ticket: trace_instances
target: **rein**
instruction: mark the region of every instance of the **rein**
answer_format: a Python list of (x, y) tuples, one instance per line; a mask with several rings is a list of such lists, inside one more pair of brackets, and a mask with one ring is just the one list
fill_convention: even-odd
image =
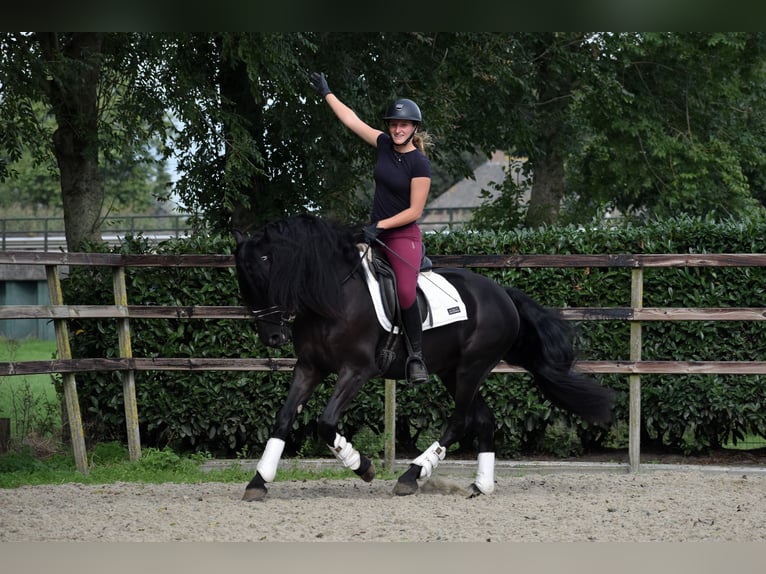
[(357, 271), (361, 267), (362, 261), (367, 255), (371, 246), (369, 243), (367, 243), (364, 251), (360, 257), (359, 257), (357, 262), (352, 269), (341, 282), (341, 284), (345, 284)]

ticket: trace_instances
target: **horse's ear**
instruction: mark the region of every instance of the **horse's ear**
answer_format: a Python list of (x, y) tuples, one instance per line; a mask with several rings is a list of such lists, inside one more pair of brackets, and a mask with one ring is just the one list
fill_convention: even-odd
[(238, 245), (245, 241), (248, 238), (245, 234), (240, 231), (236, 229), (235, 229), (231, 231), (233, 235), (237, 244)]

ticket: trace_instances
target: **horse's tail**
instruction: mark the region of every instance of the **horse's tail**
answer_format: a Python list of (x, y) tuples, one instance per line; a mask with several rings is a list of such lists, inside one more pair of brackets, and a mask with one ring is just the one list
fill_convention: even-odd
[(606, 424), (611, 421), (616, 392), (599, 384), (593, 379), (574, 369), (575, 355), (573, 344), (573, 331), (568, 322), (552, 310), (545, 308), (523, 292), (514, 288), (505, 288), (518, 310), (521, 324), (518, 340), (503, 359), (507, 362), (522, 367), (532, 374), (534, 381), (546, 398), (559, 407), (576, 414), (593, 423)]

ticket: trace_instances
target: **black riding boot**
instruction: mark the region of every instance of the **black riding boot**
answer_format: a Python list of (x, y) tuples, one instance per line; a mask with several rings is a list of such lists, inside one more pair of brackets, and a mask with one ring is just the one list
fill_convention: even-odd
[(408, 349), (409, 355), (405, 365), (405, 369), (407, 381), (411, 383), (420, 383), (428, 380), (428, 374), (422, 354), (422, 323), (418, 303), (416, 302), (411, 307), (401, 310), (402, 326), (404, 330), (406, 338), (409, 344)]

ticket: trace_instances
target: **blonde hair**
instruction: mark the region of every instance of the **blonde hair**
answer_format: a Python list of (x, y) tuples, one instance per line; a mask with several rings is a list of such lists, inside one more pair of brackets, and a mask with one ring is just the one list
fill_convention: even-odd
[(427, 148), (431, 146), (433, 142), (431, 136), (426, 132), (417, 131), (414, 135), (412, 139), (413, 145), (423, 153), (428, 156)]

